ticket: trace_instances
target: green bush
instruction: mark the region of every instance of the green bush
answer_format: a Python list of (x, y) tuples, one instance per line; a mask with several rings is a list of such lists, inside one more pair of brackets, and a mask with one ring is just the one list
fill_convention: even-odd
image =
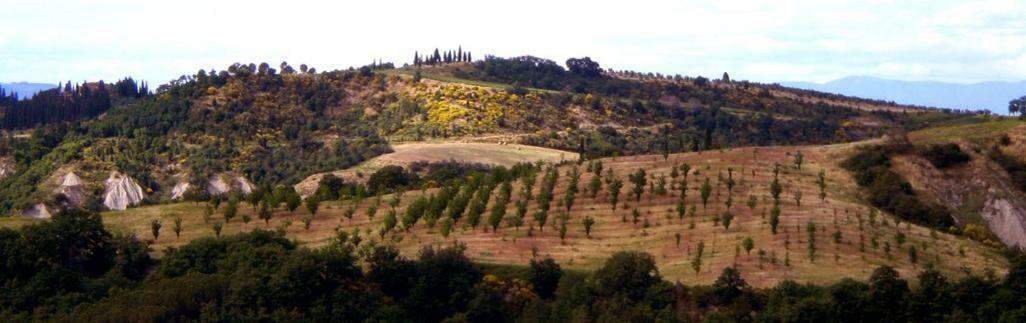
[(928, 146), (919, 150), (920, 155), (927, 159), (929, 161), (937, 168), (946, 168), (965, 164), (970, 160), (970, 156), (966, 153), (962, 151), (958, 145), (953, 143), (949, 143), (945, 144), (936, 144)]
[(383, 189), (387, 191), (406, 187), (417, 181), (417, 178), (415, 174), (407, 173), (401, 166), (391, 165), (383, 167), (372, 174), (368, 180), (367, 185), (370, 189), (376, 190)]
[(995, 147), (989, 154), (990, 158), (1008, 172), (1013, 182), (1018, 189), (1026, 193), (1026, 162), (1021, 161), (1010, 155), (1004, 153)]

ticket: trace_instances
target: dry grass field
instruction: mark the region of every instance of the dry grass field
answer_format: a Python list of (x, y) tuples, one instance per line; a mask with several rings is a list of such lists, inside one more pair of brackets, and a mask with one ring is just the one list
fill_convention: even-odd
[(521, 162), (531, 162), (540, 160), (552, 163), (557, 163), (564, 160), (575, 160), (579, 157), (577, 153), (540, 147), (511, 144), (478, 143), (439, 142), (416, 142), (400, 144), (393, 146), (395, 152), (378, 157), (368, 162), (380, 165), (406, 165), (413, 162), (422, 161), (437, 162), (453, 160), (493, 165), (511, 166)]
[[(291, 220), (286, 235), (314, 248), (330, 239), (337, 230), (359, 230), (365, 243), (394, 243), (410, 257), (425, 245), (466, 244), (468, 256), (487, 263), (526, 264), (534, 255), (551, 256), (568, 268), (587, 270), (596, 268), (612, 253), (622, 250), (643, 250), (656, 256), (662, 274), (669, 280), (690, 283), (711, 283), (725, 266), (738, 265), (749, 282), (756, 286), (770, 286), (784, 279), (820, 283), (836, 281), (844, 277), (864, 279), (879, 265), (892, 265), (909, 278), (929, 262), (952, 276), (968, 270), (979, 273), (988, 270), (1002, 272), (1007, 265), (998, 251), (969, 240), (906, 223), (896, 224), (894, 218), (880, 213), (871, 224), (869, 207), (858, 202), (858, 192), (847, 172), (836, 166), (854, 144), (828, 146), (743, 148), (671, 155), (665, 161), (662, 156), (637, 156), (602, 159), (604, 165), (624, 181), (619, 208), (611, 210), (607, 185), (592, 199), (585, 188), (593, 176), (581, 164), (580, 192), (569, 214), (567, 237), (561, 241), (557, 227), (570, 165), (562, 165), (546, 227), (537, 229), (531, 216), (538, 207), (534, 199), (520, 229), (503, 226), (496, 232), (488, 232), (485, 220), (476, 230), (465, 224), (466, 215), (447, 238), (442, 236), (438, 226), (428, 227), (422, 220), (409, 230), (397, 229), (383, 236), (378, 235), (388, 206), (384, 201), (373, 220), (364, 214), (374, 198), (364, 199), (351, 221), (341, 215), (351, 202), (331, 201), (322, 204), (309, 229), (305, 229), (302, 220), (307, 213), (302, 207), (294, 213), (279, 210), (266, 226), (247, 203), (240, 207), (240, 215), (224, 226), (223, 235), (260, 228), (274, 229)], [(104, 213), (105, 222), (114, 230), (132, 232), (147, 239), (152, 238), (149, 223), (159, 217), (164, 225), (153, 249), (159, 254), (166, 247), (179, 245), (197, 237), (214, 235), (211, 223), (223, 221), (220, 210), (215, 212), (210, 223), (203, 223), (204, 204), (183, 203), (134, 208), (125, 211)], [(632, 185), (626, 175), (640, 168), (647, 171), (651, 183), (666, 175), (668, 195), (651, 195), (648, 186), (638, 203), (630, 196)], [(683, 163), (691, 164), (685, 208), (696, 207), (682, 221), (677, 218), (678, 189), (670, 184), (670, 168)], [(767, 220), (772, 203), (768, 187), (776, 163), (782, 164), (781, 218), (777, 234), (772, 234)], [(725, 213), (728, 195), (734, 199), (730, 211), (735, 217), (728, 230), (714, 223), (714, 215)], [(401, 217), (405, 206), (418, 197), (434, 190), (406, 192), (397, 210)], [(698, 190), (707, 177), (712, 188), (707, 208), (703, 208)], [(815, 257), (810, 259), (808, 223), (815, 223)], [(516, 182), (507, 214), (515, 213), (515, 202), (521, 199), (520, 184)], [(174, 217), (183, 217), (183, 235), (177, 239), (171, 229)], [(700, 242), (705, 245), (698, 274), (691, 265)], [(826, 199), (819, 199), (818, 171), (826, 173)], [(735, 188), (729, 193), (720, 175), (726, 179), (728, 167), (734, 170)], [(590, 237), (585, 234), (582, 222), (587, 215), (596, 221)], [(806, 159), (801, 171), (793, 167), (794, 155), (799, 149)], [(740, 246), (745, 237), (755, 241), (750, 256)], [(908, 248), (916, 245), (918, 263), (911, 263)], [(630, 218), (635, 207), (641, 216), (637, 225)], [(252, 222), (244, 225), (241, 214), (251, 214)], [(896, 237), (899, 231), (907, 238), (900, 245)], [(748, 207), (749, 196), (755, 196), (755, 208)], [(794, 197), (796, 191), (801, 191), (801, 207)], [(535, 196), (542, 185), (539, 175)]]
[[(478, 142), (411, 142), (392, 145), (394, 152), (378, 156), (356, 166), (343, 170), (335, 171), (331, 173), (350, 182), (364, 182), (370, 174), (384, 166), (391, 165), (407, 166), (415, 162), (436, 162), (453, 161), (491, 165), (512, 166), (518, 163), (542, 161), (550, 163), (558, 163), (565, 160), (575, 160), (579, 158), (577, 153), (534, 146)], [(320, 180), (326, 173), (310, 175), (294, 187), (304, 196), (312, 193), (316, 188)]]

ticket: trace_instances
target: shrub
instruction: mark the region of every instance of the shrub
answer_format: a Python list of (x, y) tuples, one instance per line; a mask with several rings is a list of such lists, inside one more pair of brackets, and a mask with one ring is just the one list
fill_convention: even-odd
[(953, 143), (949, 143), (945, 144), (936, 144), (928, 146), (919, 150), (919, 154), (925, 158), (938, 168), (946, 168), (961, 165), (966, 163), (970, 160), (970, 156), (966, 153), (962, 151), (958, 145)]
[(530, 281), (536, 293), (543, 298), (549, 298), (553, 297), (556, 289), (563, 274), (561, 267), (551, 258), (546, 258), (542, 260), (532, 259), (530, 263)]
[(990, 158), (998, 164), (1008, 172), (1013, 182), (1019, 190), (1026, 192), (1026, 162), (1023, 162), (1010, 155), (1004, 153), (995, 147), (989, 154)]
[(416, 181), (416, 175), (407, 173), (401, 166), (391, 165), (381, 168), (371, 175), (367, 183), (368, 187), (376, 190), (381, 189), (389, 190), (406, 187)]

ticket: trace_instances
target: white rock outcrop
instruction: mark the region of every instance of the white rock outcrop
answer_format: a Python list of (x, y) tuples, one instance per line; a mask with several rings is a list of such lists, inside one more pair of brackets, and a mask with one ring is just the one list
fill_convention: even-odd
[(28, 207), (22, 211), (22, 216), (27, 217), (41, 219), (47, 219), (53, 217), (48, 207), (45, 204), (39, 203)]
[(249, 180), (242, 176), (235, 176), (230, 178), (231, 182), (230, 185), (225, 179), (228, 174), (219, 174), (211, 177), (208, 181), (206, 189), (209, 194), (214, 195), (221, 195), (229, 193), (233, 189), (237, 189), (240, 194), (245, 195), (249, 195), (254, 189), (254, 185)]
[(177, 200), (183, 198), (185, 193), (190, 189), (191, 185), (190, 183), (183, 181), (177, 183), (173, 188), (171, 194), (171, 200)]
[(1009, 246), (1026, 247), (1026, 196), (1014, 186), (1000, 167), (981, 155), (971, 153), (973, 157), (966, 165), (944, 170), (938, 170), (921, 157), (899, 156), (892, 159), (894, 169), (908, 178), (914, 188), (932, 196), (948, 207), (956, 210), (967, 209), (977, 212), (983, 219), (990, 230), (1005, 244)]
[(84, 183), (78, 175), (73, 172), (68, 172), (63, 178), (61, 186), (64, 187), (76, 187), (84, 185)]
[(14, 174), (15, 170), (13, 165), (9, 163), (5, 162), (0, 162), (0, 179), (2, 179)]
[(244, 177), (240, 176), (236, 176), (234, 181), (235, 187), (239, 189), (240, 193), (244, 195), (249, 195), (253, 191), (254, 187), (250, 181)]
[(987, 222), (988, 228), (998, 236), (1003, 242), (1007, 244), (1021, 247), (1026, 246), (1026, 222), (1023, 217), (1026, 213), (1026, 205), (1010, 199), (987, 199), (980, 214)]
[(106, 187), (104, 195), (104, 206), (111, 210), (124, 210), (129, 206), (137, 204), (142, 201), (145, 196), (142, 189), (136, 181), (129, 176), (116, 172), (112, 172), (110, 176), (105, 183)]
[(63, 178), (61, 183), (58, 189), (58, 193), (62, 194), (66, 197), (69, 205), (80, 206), (85, 199), (86, 192), (85, 183), (78, 175), (73, 172), (68, 172)]
[(230, 188), (221, 175), (213, 175), (208, 181), (207, 187), (206, 189), (209, 194), (214, 195), (220, 195), (225, 194), (229, 192)]

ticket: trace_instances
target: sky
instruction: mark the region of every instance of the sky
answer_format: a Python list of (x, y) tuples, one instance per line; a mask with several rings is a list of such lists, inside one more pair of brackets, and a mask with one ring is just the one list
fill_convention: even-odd
[(222, 69), (235, 62), (308, 64), (322, 71), (364, 65), (377, 58), (401, 64), (411, 62), (414, 50), (463, 47), (480, 59), (485, 53), (500, 56), (532, 55), (563, 62), (570, 57), (590, 56), (604, 67), (669, 74), (717, 76), (728, 71), (732, 78), (764, 82), (795, 81), (823, 82), (851, 75), (871, 76), (903, 80), (930, 80), (962, 83), (1026, 80), (1026, 0), (982, 0), (968, 1), (922, 0), (893, 1), (873, 0), (674, 1), (654, 0), (608, 1), (519, 0), (515, 1), (383, 1), (226, 1), (204, 0), (151, 1), (89, 0), (0, 0), (0, 82), (22, 81), (56, 83), (60, 81), (113, 80), (129, 75), (157, 85), (201, 69)]

